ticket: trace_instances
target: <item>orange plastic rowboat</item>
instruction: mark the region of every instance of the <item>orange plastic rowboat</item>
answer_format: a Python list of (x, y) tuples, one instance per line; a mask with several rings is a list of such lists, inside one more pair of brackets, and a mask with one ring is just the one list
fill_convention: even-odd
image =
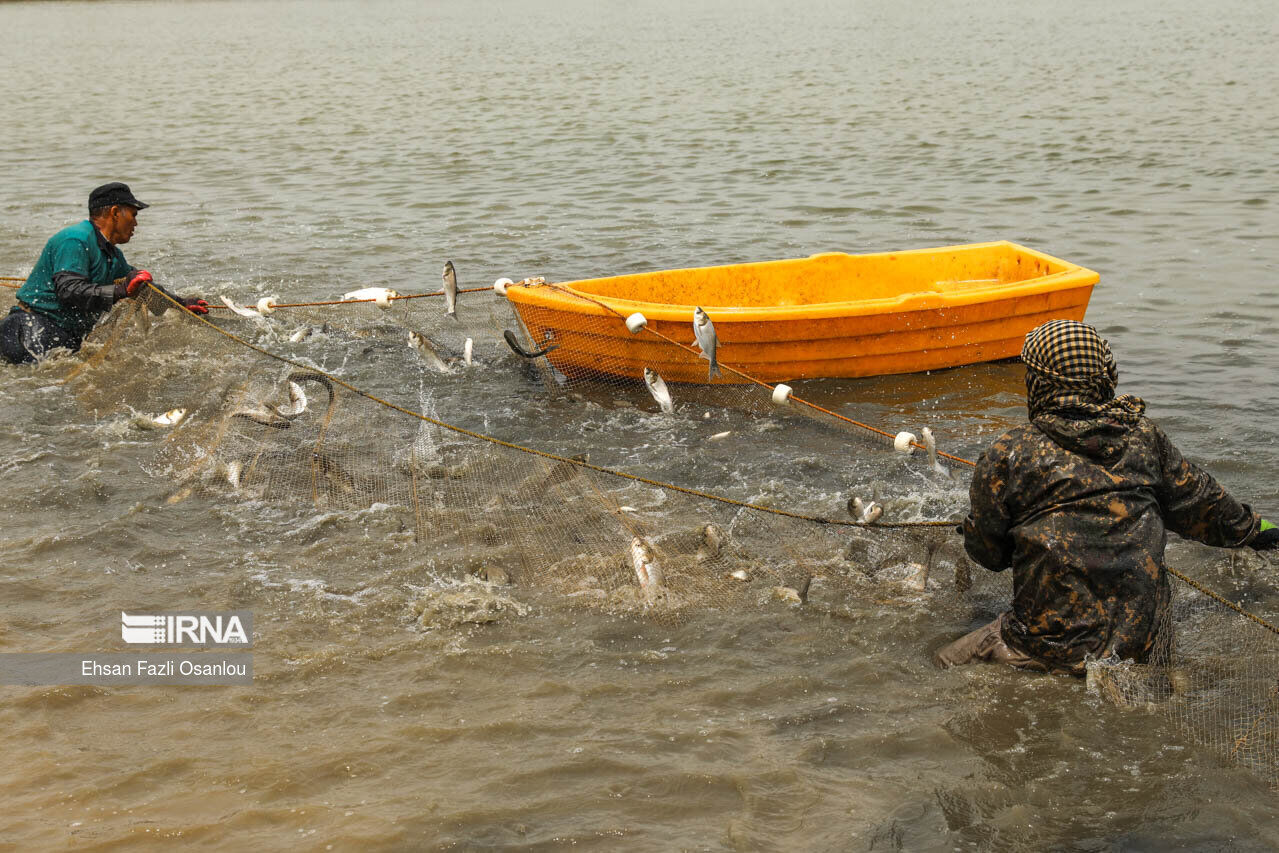
[[(828, 253), (797, 259), (653, 272), (550, 284), (537, 280), (507, 287), (507, 295), (537, 345), (550, 340), (560, 345), (547, 356), (558, 370), (570, 376), (609, 374), (639, 379), (647, 365), (669, 381), (707, 383), (707, 362), (696, 357), (692, 322), (695, 305), (703, 308), (715, 324), (720, 364), (768, 382), (823, 377), (856, 377), (917, 372), (1018, 356), (1026, 333), (1047, 319), (1083, 319), (1098, 273), (1013, 243), (1005, 241), (865, 255)], [(634, 334), (624, 320), (638, 311), (648, 323)], [(746, 381), (726, 368), (718, 382)], [(693, 353), (670, 344), (661, 335), (694, 348)]]

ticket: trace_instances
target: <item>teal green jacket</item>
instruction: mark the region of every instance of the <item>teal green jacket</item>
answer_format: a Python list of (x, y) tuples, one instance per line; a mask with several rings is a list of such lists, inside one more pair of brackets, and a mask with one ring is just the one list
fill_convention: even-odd
[(114, 281), (134, 272), (119, 248), (107, 242), (88, 219), (63, 229), (50, 238), (25, 283), (18, 291), (17, 298), (34, 311), (47, 317), (76, 338), (83, 338), (115, 301)]

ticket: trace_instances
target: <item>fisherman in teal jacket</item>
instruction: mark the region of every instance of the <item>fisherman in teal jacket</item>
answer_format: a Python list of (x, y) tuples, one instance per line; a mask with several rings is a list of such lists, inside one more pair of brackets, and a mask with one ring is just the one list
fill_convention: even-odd
[[(17, 305), (0, 324), (0, 353), (11, 363), (31, 363), (39, 360), (58, 347), (76, 351), (98, 320), (120, 299), (133, 297), (153, 281), (149, 272), (131, 267), (118, 247), (129, 241), (136, 227), (138, 211), (149, 206), (135, 198), (127, 184), (115, 182), (95, 188), (89, 196), (89, 218), (58, 232), (47, 243), (24, 285), (17, 292)], [(208, 314), (207, 303), (200, 298), (173, 298), (193, 313)]]

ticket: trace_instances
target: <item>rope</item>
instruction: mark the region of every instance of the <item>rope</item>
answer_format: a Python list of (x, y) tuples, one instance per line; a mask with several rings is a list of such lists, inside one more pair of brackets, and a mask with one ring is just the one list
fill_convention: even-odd
[[(1279, 634), (1279, 628), (1174, 569), (1168, 568), (1169, 573), (1187, 585), (1275, 634)], [(818, 517), (796, 514), (748, 504), (739, 504), (750, 508), (822, 524), (837, 524), (851, 526), (876, 527), (916, 527), (953, 525), (958, 523), (953, 521), (878, 523), (868, 525), (853, 522), (835, 521)], [(884, 437), (893, 438), (891, 434), (872, 426), (854, 420), (792, 395), (790, 399), (822, 413)], [(542, 284), (557, 291), (597, 306), (625, 321), (623, 315), (612, 306), (558, 285)], [(679, 347), (696, 356), (700, 352), (689, 345), (681, 343), (645, 324), (644, 330), (664, 341)], [(720, 367), (746, 381), (770, 390), (774, 387), (729, 365), (720, 363)], [(729, 503), (739, 503), (734, 501), (668, 484), (657, 484), (674, 490)], [(940, 452), (936, 455), (967, 465), (975, 467), (974, 461)], [(926, 449), (921, 445), (912, 441), (913, 448)]]
[[(587, 462), (516, 444), (441, 421), (392, 403), (360, 389), (325, 371), (266, 350), (226, 330), (202, 316), (188, 313), (189, 318), (204, 324), (218, 334), (268, 358), (301, 369), (317, 373), (357, 395), (387, 408), (447, 430), (498, 446), (561, 463), (566, 463), (603, 474), (729, 505), (822, 525), (888, 529), (942, 527), (954, 526), (957, 522), (952, 520), (865, 523), (792, 512), (739, 500), (591, 464)], [(1245, 609), (1175, 569), (1167, 567), (1167, 572), (1193, 589), (1278, 636), (1279, 627)], [(184, 307), (148, 282), (154, 291), (173, 305), (185, 311)]]
[(1192, 588), (1259, 625), (1272, 633), (1279, 634), (1279, 627), (1253, 614), (1215, 592), (1176, 570), (1169, 567), (1167, 572)]
[[(374, 303), (377, 299), (362, 299), (358, 300), (332, 300), (312, 302), (288, 303), (271, 303), (272, 309), (287, 308), (314, 307), (341, 305), (352, 305)], [(388, 297), (388, 301), (404, 300), (444, 296), (444, 290), (434, 292), (418, 294), (399, 295)], [(483, 292), (491, 291), (491, 287), (478, 287), (480, 288), (460, 289), (459, 294)], [(229, 306), (221, 304), (209, 304), (210, 309), (230, 310)], [(256, 310), (256, 305), (252, 304), (244, 307)]]
[[(892, 440), (894, 435), (878, 428), (852, 419), (791, 394), (789, 399), (808, 408), (856, 427)], [(558, 292), (597, 306), (613, 314), (624, 322), (625, 318), (622, 313), (608, 304), (555, 284), (542, 284)], [(746, 382), (755, 384), (772, 392), (776, 387), (727, 364), (719, 362), (720, 367)], [(646, 324), (643, 330), (668, 343), (681, 348), (695, 356), (699, 356), (699, 351), (652, 328)], [(936, 455), (960, 464), (975, 467), (975, 462), (961, 457), (938, 451)], [(925, 446), (917, 442), (912, 442), (911, 447), (924, 450)]]
[[(599, 473), (734, 506), (824, 525), (872, 528), (954, 527), (956, 521), (878, 522), (868, 523), (797, 513), (730, 498), (591, 464), (587, 462), (520, 445), (438, 420), (395, 404), (354, 386), (335, 376), (317, 368), (274, 353), (248, 341), (210, 321), (202, 315), (190, 314), (190, 318), (202, 323), (219, 334), (242, 346), (281, 363), (323, 375), (330, 381), (355, 394), (387, 408), (453, 432), (502, 447), (562, 463), (566, 463)], [(185, 310), (182, 305), (149, 283), (153, 290), (178, 308)]]

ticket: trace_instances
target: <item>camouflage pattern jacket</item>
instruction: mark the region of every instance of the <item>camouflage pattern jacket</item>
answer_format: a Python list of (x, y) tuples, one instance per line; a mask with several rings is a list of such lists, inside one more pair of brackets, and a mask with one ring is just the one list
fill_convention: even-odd
[(1168, 577), (1164, 569), (1166, 529), (1210, 545), (1232, 547), (1244, 544), (1256, 534), (1261, 519), (1247, 506), (1238, 502), (1208, 474), (1184, 459), (1161, 429), (1143, 416), (1134, 426), (1106, 418), (1074, 419), (1050, 412), (1001, 436), (980, 458), (970, 488), (971, 512), (963, 526), (966, 550), (980, 564), (995, 571), (1014, 569), (1013, 609), (1003, 628), (1003, 642), (1055, 669), (1081, 673), (1086, 655), (1147, 661), (1171, 598)]

